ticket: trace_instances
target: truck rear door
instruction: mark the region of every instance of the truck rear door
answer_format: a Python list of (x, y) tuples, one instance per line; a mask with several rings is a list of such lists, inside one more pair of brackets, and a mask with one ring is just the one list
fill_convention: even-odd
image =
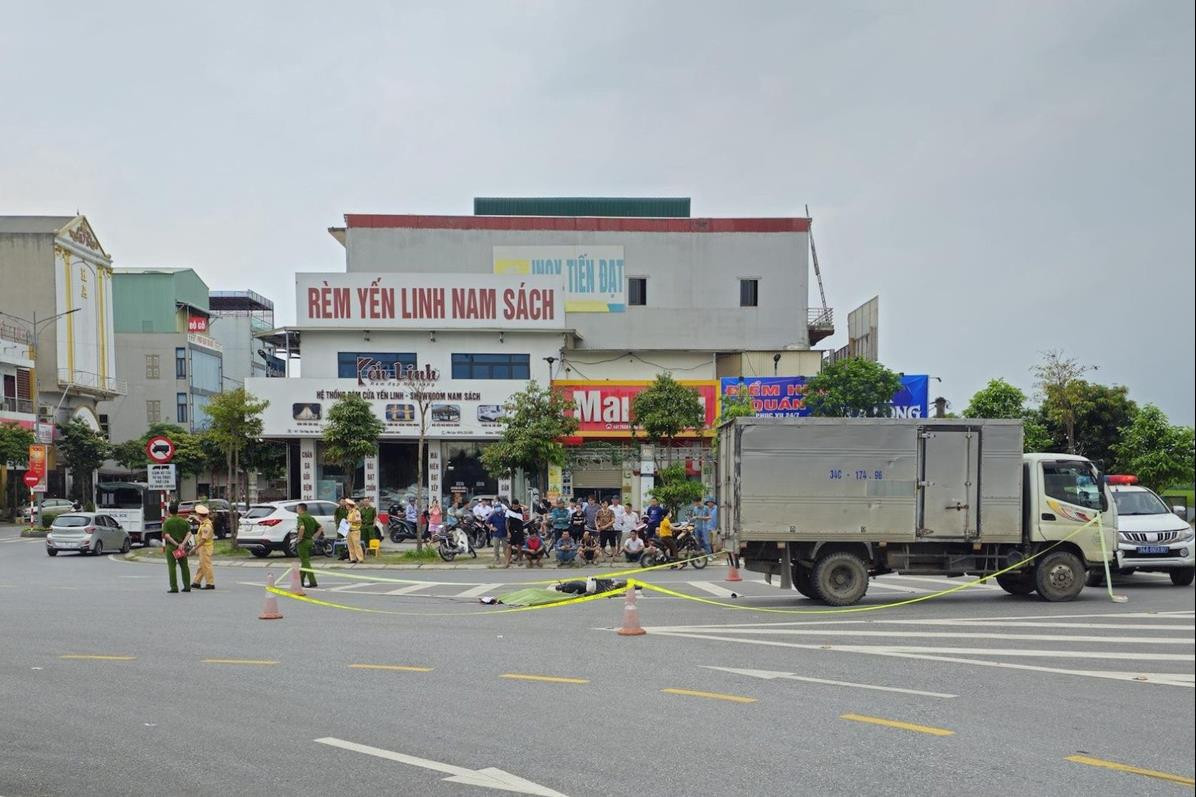
[(917, 510), (918, 535), (942, 539), (967, 539), (979, 535), (979, 515), (981, 435), (978, 427), (937, 425), (919, 428), (919, 484)]

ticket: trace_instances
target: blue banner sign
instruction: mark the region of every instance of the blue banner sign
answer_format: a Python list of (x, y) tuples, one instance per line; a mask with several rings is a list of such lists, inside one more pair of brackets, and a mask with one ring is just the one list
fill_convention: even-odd
[[(722, 396), (733, 397), (745, 390), (752, 396), (756, 414), (760, 416), (804, 417), (810, 414), (805, 405), (805, 393), (808, 377), (754, 377), (750, 378), (724, 377), (721, 381)], [(928, 403), (929, 377), (925, 375), (907, 375), (902, 375), (902, 386), (892, 399), (893, 411), (891, 418), (928, 418)]]

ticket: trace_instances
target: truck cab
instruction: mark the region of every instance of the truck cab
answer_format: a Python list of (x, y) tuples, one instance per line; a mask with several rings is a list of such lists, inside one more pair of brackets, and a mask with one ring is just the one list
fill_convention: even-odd
[[(1028, 543), (1047, 544), (1064, 541), (1074, 546), (1087, 563), (1103, 567), (1104, 562), (1113, 560), (1116, 550), (1117, 508), (1103, 476), (1092, 462), (1077, 455), (1046, 453), (1031, 453), (1023, 456), (1023, 532)], [(1076, 532), (1087, 524), (1092, 524), (1087, 530)]]

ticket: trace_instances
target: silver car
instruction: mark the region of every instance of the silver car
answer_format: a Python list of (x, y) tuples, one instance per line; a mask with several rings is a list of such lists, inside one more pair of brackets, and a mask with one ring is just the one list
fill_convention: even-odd
[(129, 534), (111, 517), (101, 513), (71, 512), (62, 514), (55, 518), (46, 537), (46, 548), (48, 556), (56, 556), (59, 551), (76, 551), (82, 554), (100, 555), (106, 552), (116, 552), (127, 553), (131, 546)]

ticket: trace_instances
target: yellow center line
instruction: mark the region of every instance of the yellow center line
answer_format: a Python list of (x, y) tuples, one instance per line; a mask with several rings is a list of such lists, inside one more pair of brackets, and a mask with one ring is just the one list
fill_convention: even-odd
[(954, 735), (954, 731), (947, 729), (868, 716), (849, 713), (841, 715), (840, 719), (884, 726), (938, 736), (947, 736)]
[(576, 678), (512, 673), (504, 673), (499, 677), (507, 679), (568, 684), (589, 684), (589, 679)]
[(70, 654), (60, 656), (60, 659), (71, 660), (87, 660), (110, 661), (131, 661), (137, 658), (133, 656), (113, 655)]
[(1081, 755), (1066, 756), (1066, 760), (1076, 763), (1090, 765), (1172, 782), (1191, 787), (1196, 786), (1196, 780), (1183, 776), (1154, 770), (1146, 769), (1102, 759)]
[(213, 659), (203, 659), (201, 663), (212, 664), (229, 664), (252, 665), (276, 665), (280, 663), (275, 660), (261, 660), (239, 659)]
[(428, 667), (397, 665), (369, 664), (357, 663), (355, 664), (350, 664), (349, 667), (354, 669), (377, 670), (412, 672), (431, 672), (434, 668)]
[(665, 688), (660, 691), (669, 694), (699, 697), (741, 703), (751, 703), (758, 702), (756, 698), (712, 692), (673, 688)]

